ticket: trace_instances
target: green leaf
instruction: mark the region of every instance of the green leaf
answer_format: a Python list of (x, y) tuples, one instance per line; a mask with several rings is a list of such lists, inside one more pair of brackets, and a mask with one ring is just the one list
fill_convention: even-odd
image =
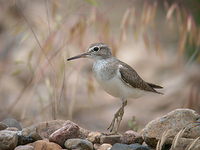
[(31, 63), (28, 63), (28, 66), (31, 72), (34, 73), (33, 67), (32, 67)]
[(96, 0), (85, 0), (86, 2), (93, 6), (99, 6), (99, 2)]
[(131, 130), (133, 130), (133, 124), (131, 120), (128, 120), (128, 125)]
[(18, 74), (22, 72), (20, 71), (22, 70), (18, 69), (12, 72), (12, 76), (18, 75)]
[(29, 63), (33, 55), (33, 50), (31, 51), (30, 52), (28, 56), (28, 63)]
[(132, 116), (132, 121), (135, 121), (135, 116)]
[(15, 63), (16, 65), (21, 64), (22, 64), (26, 63), (22, 60), (16, 60)]
[(136, 129), (135, 128), (135, 132), (138, 132), (140, 126), (138, 122)]

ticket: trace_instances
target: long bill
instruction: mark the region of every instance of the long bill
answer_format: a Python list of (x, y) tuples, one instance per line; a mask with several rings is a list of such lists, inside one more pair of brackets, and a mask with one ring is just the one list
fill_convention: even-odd
[(87, 56), (87, 53), (84, 53), (77, 55), (73, 57), (67, 59), (67, 61), (73, 60), (74, 59), (83, 58)]

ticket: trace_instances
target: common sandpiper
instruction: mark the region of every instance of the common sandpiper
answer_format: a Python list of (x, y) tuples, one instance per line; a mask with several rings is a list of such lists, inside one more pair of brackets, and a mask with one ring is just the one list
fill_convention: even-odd
[(127, 104), (127, 98), (138, 98), (146, 94), (147, 93), (152, 92), (158, 94), (163, 94), (159, 92), (154, 89), (159, 88), (157, 89), (164, 88), (158, 85), (146, 82), (140, 77), (134, 69), (127, 64), (119, 60), (114, 57), (113, 56), (110, 49), (106, 44), (102, 43), (94, 43), (89, 46), (89, 47), (87, 51), (83, 53), (68, 59), (66, 60), (68, 61), (79, 58), (90, 58), (94, 60), (95, 61), (93, 65), (93, 73), (98, 84), (109, 94), (117, 98), (120, 98), (122, 104), (120, 108), (114, 115), (114, 117), (108, 129), (111, 133), (112, 132), (116, 121), (117, 125), (115, 131), (115, 133), (117, 133), (119, 128), (120, 123), (122, 119), (124, 112), (124, 108)]

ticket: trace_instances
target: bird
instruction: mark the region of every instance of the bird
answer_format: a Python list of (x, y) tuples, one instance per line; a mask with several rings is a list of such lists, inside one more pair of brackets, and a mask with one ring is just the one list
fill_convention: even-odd
[[(89, 46), (89, 47), (86, 52), (67, 59), (67, 61), (69, 61), (80, 58), (89, 58), (94, 60), (94, 63), (92, 69), (95, 78), (98, 84), (109, 94), (121, 100), (121, 106), (117, 112), (115, 113), (110, 125), (107, 129), (108, 131), (109, 129), (111, 134), (114, 128), (116, 130), (112, 133), (118, 133), (118, 131), (122, 118), (124, 114), (124, 108), (127, 104), (127, 100), (128, 98), (132, 98), (136, 99), (148, 93), (164, 94), (154, 89), (162, 89), (163, 87), (159, 85), (154, 84), (147, 82), (144, 81), (133, 68), (124, 62), (121, 61), (112, 56), (111, 50), (108, 45), (107, 45), (103, 43), (94, 43)], [(116, 128), (115, 126), (116, 122)]]

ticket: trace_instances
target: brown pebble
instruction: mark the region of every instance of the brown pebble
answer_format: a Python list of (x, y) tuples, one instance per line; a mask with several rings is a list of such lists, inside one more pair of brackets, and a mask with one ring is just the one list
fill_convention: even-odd
[(109, 144), (114, 145), (116, 143), (120, 143), (121, 142), (120, 139), (122, 136), (123, 135), (110, 135), (106, 136), (108, 135), (105, 135), (101, 136), (100, 140), (100, 144), (108, 143)]

